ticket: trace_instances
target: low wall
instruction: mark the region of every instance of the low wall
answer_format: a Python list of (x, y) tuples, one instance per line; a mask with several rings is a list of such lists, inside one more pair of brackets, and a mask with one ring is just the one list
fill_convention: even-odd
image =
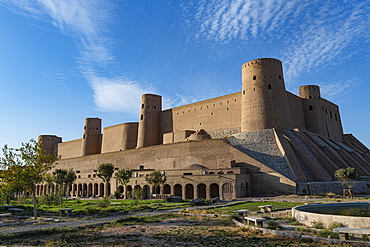
[(310, 212), (310, 210), (314, 211), (322, 209), (327, 209), (331, 206), (333, 209), (344, 208), (350, 208), (362, 206), (370, 206), (370, 203), (332, 203), (328, 204), (312, 205), (299, 206), (292, 208), (292, 217), (296, 218), (300, 223), (311, 226), (314, 221), (323, 223), (325, 227), (327, 227), (334, 222), (339, 222), (343, 224), (349, 228), (370, 228), (370, 217), (365, 217), (347, 216), (326, 214), (322, 214)]

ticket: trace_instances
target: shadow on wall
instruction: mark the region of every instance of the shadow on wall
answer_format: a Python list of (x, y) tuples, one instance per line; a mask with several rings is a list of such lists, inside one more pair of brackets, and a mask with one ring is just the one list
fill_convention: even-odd
[[(284, 157), (283, 156), (273, 155), (265, 153), (250, 150), (241, 146), (233, 146), (242, 152), (246, 154), (260, 162), (279, 173), (292, 180), (294, 180), (295, 179), (293, 174), (288, 165)], [(248, 170), (255, 172), (257, 168), (257, 167), (254, 166), (250, 164), (244, 164), (247, 166)]]
[(161, 112), (160, 113), (160, 135), (159, 139), (160, 143), (163, 143), (163, 135), (166, 133), (173, 132), (173, 113), (172, 109), (168, 109)]
[(272, 174), (264, 173), (254, 173), (256, 174), (251, 174), (251, 182), (250, 187), (252, 196), (275, 196), (285, 194), (295, 194), (296, 192), (296, 188), (295, 184), (289, 184), (282, 181), (281, 177)]

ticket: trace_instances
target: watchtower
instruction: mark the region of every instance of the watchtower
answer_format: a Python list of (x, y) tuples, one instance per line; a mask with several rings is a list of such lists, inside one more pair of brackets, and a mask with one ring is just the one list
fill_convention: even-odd
[(322, 103), (319, 86), (315, 85), (308, 85), (304, 86), (299, 86), (299, 95), (302, 99), (305, 118), (305, 125), (307, 130), (317, 133), (324, 137), (328, 138), (328, 135), (325, 124), (325, 118), (323, 110)]
[(242, 102), (241, 125), (241, 132), (247, 131), (276, 128), (283, 128), (288, 129), (292, 128), (292, 124), (285, 85), (283, 75), (282, 64), (280, 60), (269, 58), (263, 58), (259, 59), (253, 60), (242, 65)]
[(39, 135), (38, 138), (38, 142), (41, 143), (46, 152), (46, 154), (53, 155), (57, 155), (58, 151), (58, 146), (57, 144), (62, 142), (62, 138), (55, 135)]
[(158, 95), (150, 94), (143, 94), (142, 97), (142, 103), (140, 111), (140, 116), (138, 130), (138, 135), (137, 144), (136, 148), (138, 148), (155, 145), (159, 144), (160, 120), (159, 114), (162, 110), (162, 97)]
[(93, 154), (97, 154), (101, 152), (101, 119), (97, 118), (86, 118), (85, 120), (83, 133), (81, 149), (82, 149), (82, 156), (90, 155)]

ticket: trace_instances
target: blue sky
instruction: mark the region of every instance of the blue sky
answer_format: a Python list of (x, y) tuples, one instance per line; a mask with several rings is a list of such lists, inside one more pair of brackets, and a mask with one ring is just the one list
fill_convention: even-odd
[(53, 134), (63, 137), (63, 142), (81, 138), (84, 118), (89, 117), (103, 118), (103, 127), (138, 120), (141, 93), (155, 93), (163, 96), (164, 108), (168, 108), (240, 91), (241, 87), (241, 64), (257, 58), (272, 57), (281, 60), (284, 65), (285, 82), (288, 90), (297, 94), (299, 85), (320, 84), (323, 97), (339, 105), (345, 133), (352, 133), (370, 148), (370, 110), (370, 0), (347, 1), (289, 0), (182, 0), (169, 1), (133, 0), (87, 0), (0, 0), (0, 101), (1, 105), (0, 146), (6, 144), (15, 147), (41, 134)]

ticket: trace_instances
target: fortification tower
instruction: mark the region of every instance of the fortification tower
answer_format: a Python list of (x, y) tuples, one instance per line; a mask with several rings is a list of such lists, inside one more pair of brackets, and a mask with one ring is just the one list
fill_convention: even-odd
[(328, 134), (326, 129), (324, 112), (323, 111), (322, 103), (319, 86), (315, 85), (306, 85), (299, 87), (299, 95), (303, 100), (303, 105), (305, 120), (305, 125), (307, 130), (320, 134), (324, 137), (328, 138)]
[(83, 133), (81, 149), (82, 149), (82, 156), (90, 155), (93, 154), (97, 154), (101, 152), (101, 119), (97, 118), (86, 118), (85, 120)]
[(270, 58), (262, 58), (247, 62), (242, 67), (242, 102), (241, 125), (241, 132), (247, 131), (276, 128), (283, 128), (288, 129), (292, 128), (292, 124), (283, 75), (282, 64), (279, 60)]
[(57, 144), (62, 142), (62, 138), (55, 135), (39, 135), (38, 138), (38, 142), (42, 144), (46, 152), (46, 154), (53, 155), (57, 155), (58, 151), (58, 146)]
[(162, 110), (162, 97), (158, 95), (150, 94), (143, 94), (142, 97), (142, 103), (140, 111), (140, 115), (138, 131), (137, 146), (135, 147), (139, 148), (159, 144), (160, 120), (159, 114)]

